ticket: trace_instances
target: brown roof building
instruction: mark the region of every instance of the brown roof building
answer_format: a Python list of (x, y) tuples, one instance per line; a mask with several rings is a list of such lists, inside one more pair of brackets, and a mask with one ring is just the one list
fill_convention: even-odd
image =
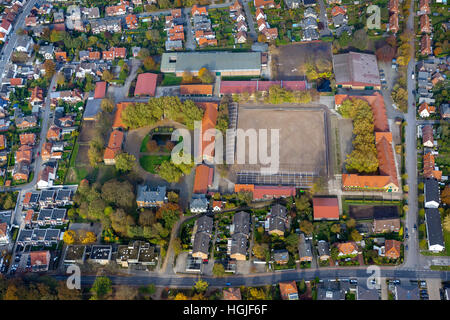
[(424, 55), (431, 55), (432, 53), (431, 44), (431, 40), (430, 35), (426, 34), (421, 38), (421, 54)]
[(114, 165), (115, 163), (115, 157), (121, 152), (124, 135), (122, 131), (117, 130), (113, 130), (110, 135), (109, 141), (104, 153), (104, 161), (106, 165)]
[(237, 288), (227, 288), (223, 290), (223, 300), (242, 300), (241, 292), (239, 287), (235, 287)]
[(213, 85), (197, 84), (184, 84), (180, 85), (180, 94), (186, 96), (212, 96), (213, 90)]
[(400, 257), (401, 251), (401, 242), (396, 240), (386, 240), (385, 243), (385, 257), (393, 259), (397, 259)]
[(291, 281), (289, 282), (281, 282), (279, 283), (281, 298), (284, 300), (298, 300), (298, 291), (297, 286), (295, 281)]
[(313, 202), (314, 220), (320, 220), (324, 219), (329, 220), (339, 220), (339, 207), (337, 198), (322, 198), (314, 197)]
[(22, 133), (24, 134), (20, 134), (19, 137), (21, 145), (34, 145), (36, 141), (36, 135), (33, 133)]
[(156, 89), (158, 76), (157, 74), (149, 73), (142, 73), (144, 74), (139, 74), (137, 80), (136, 84), (135, 93), (134, 91), (135, 96), (155, 96)]
[(343, 243), (339, 243), (338, 242), (337, 247), (339, 251), (339, 255), (354, 255), (358, 253), (358, 249), (356, 243), (354, 242), (345, 242)]
[(431, 28), (430, 19), (428, 15), (421, 15), (420, 18), (420, 31), (423, 33), (431, 33)]
[(207, 166), (203, 164), (197, 166), (195, 176), (194, 184), (193, 193), (202, 194), (206, 194), (208, 187), (212, 185), (213, 177), (214, 173), (213, 168)]
[(373, 228), (375, 233), (384, 233), (395, 232), (399, 232), (400, 226), (400, 219), (398, 218), (392, 218), (390, 219), (374, 219), (374, 221)]

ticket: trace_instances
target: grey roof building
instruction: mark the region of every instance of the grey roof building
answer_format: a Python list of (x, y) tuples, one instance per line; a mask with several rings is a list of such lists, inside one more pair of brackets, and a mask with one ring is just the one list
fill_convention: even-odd
[(196, 234), (195, 237), (193, 245), (192, 256), (198, 258), (207, 259), (209, 251), (209, 244), (211, 237), (211, 235), (207, 233), (202, 232)]
[(300, 261), (312, 261), (312, 255), (311, 242), (306, 240), (304, 234), (302, 233), (301, 232), (298, 246), (299, 254)]
[(365, 284), (361, 283), (362, 284), (358, 284), (356, 295), (356, 299), (359, 300), (380, 300), (380, 296), (377, 289), (369, 289)]
[(317, 293), (317, 300), (345, 300), (345, 294), (344, 290), (341, 289), (340, 284), (338, 281), (324, 281), (323, 283), (319, 283)]
[(283, 264), (287, 263), (289, 259), (289, 252), (286, 250), (276, 250), (274, 251), (273, 252), (273, 260), (278, 263)]
[(223, 75), (259, 75), (261, 72), (261, 52), (179, 52), (175, 53), (163, 53), (161, 61), (161, 71), (165, 73), (175, 73), (178, 75), (182, 75), (185, 71), (189, 71), (195, 74), (197, 74), (200, 69), (204, 67), (210, 71), (215, 73), (219, 72)]
[(148, 185), (137, 185), (137, 193), (136, 200), (138, 207), (151, 207), (160, 206), (167, 201), (166, 192), (166, 186), (157, 186), (156, 188), (152, 188)]
[(235, 259), (238, 260), (246, 260), (248, 237), (241, 233), (236, 233), (232, 235), (231, 244), (230, 257)]
[(196, 213), (203, 213), (207, 211), (208, 209), (208, 205), (209, 203), (205, 195), (194, 194), (192, 197), (190, 204), (190, 211)]
[(436, 252), (444, 251), (445, 247), (442, 228), (441, 217), (438, 209), (434, 208), (426, 208), (425, 211), (425, 218), (428, 244), (429, 250)]
[(178, 40), (170, 41), (172, 40), (167, 40), (165, 43), (166, 52), (167, 51), (182, 50), (183, 48), (183, 44), (182, 40)]
[(107, 264), (111, 260), (112, 250), (112, 246), (110, 245), (93, 245), (91, 249), (89, 260), (101, 264)]
[(424, 186), (425, 200), (425, 208), (437, 208), (439, 207), (440, 199), (440, 195), (439, 186), (438, 182), (434, 179), (426, 179), (425, 182)]
[(96, 120), (96, 117), (99, 112), (100, 112), (101, 104), (102, 99), (89, 99), (87, 102), (85, 111), (83, 117), (84, 120)]
[(329, 243), (323, 240), (319, 240), (321, 241), (318, 241), (317, 247), (320, 259), (322, 260), (326, 260), (329, 259), (330, 255)]
[(299, 8), (299, 7), (302, 3), (302, 0), (284, 0), (285, 3), (288, 8), (292, 9)]
[(420, 300), (419, 295), (419, 289), (417, 285), (396, 285), (394, 291), (395, 299), (398, 300)]
[(268, 219), (268, 230), (269, 234), (275, 233), (280, 234), (284, 234), (284, 233), (286, 229), (287, 217), (287, 208), (279, 204), (276, 204), (271, 207), (271, 211), (269, 216)]
[(337, 86), (348, 87), (358, 89), (370, 88), (379, 89), (381, 84), (377, 62), (375, 55), (355, 52), (350, 52), (348, 53), (333, 55), (333, 68), (335, 75)]
[(250, 214), (244, 211), (240, 211), (235, 214), (234, 213), (233, 219), (232, 232), (230, 233), (236, 234), (240, 233), (247, 237), (247, 239), (250, 234)]
[(202, 215), (196, 222), (196, 233), (201, 233), (203, 232), (209, 234), (209, 236), (211, 236), (213, 227), (213, 218), (209, 216), (206, 215)]

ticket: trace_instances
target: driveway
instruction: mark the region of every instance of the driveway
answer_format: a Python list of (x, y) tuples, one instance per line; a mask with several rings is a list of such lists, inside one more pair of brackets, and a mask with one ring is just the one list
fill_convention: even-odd
[(250, 10), (249, 5), (249, 1), (247, 0), (243, 2), (243, 4), (244, 12), (246, 17), (246, 21), (248, 26), (248, 34), (255, 42), (257, 39), (257, 34), (255, 30), (253, 17)]

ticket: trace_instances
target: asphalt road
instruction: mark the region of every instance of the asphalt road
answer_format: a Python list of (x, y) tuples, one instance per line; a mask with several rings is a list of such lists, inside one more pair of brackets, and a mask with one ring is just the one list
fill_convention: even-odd
[[(208, 277), (202, 277), (202, 279), (207, 281), (210, 287), (226, 287), (228, 282), (232, 286), (260, 286), (270, 284), (276, 284), (280, 282), (293, 280), (298, 281), (302, 279), (308, 280), (312, 280), (318, 277), (322, 280), (331, 279), (344, 279), (357, 278), (360, 283), (369, 277), (366, 268), (335, 269), (337, 268), (327, 269), (322, 268), (314, 270), (289, 271), (274, 273), (255, 274), (220, 278)], [(142, 286), (152, 284), (156, 286), (173, 287), (183, 288), (192, 287), (199, 278), (197, 275), (153, 275), (149, 276), (144, 274), (141, 275), (138, 274), (130, 276), (108, 276), (114, 284), (119, 285)], [(402, 270), (391, 268), (389, 269), (382, 269), (380, 273), (381, 277), (396, 279), (415, 279), (438, 278), (447, 281), (450, 279), (450, 272), (428, 271)], [(95, 281), (96, 276), (81, 276), (81, 285), (90, 285)], [(68, 276), (53, 276), (58, 280), (65, 280)]]
[[(408, 204), (409, 210), (406, 214), (406, 218), (405, 225), (408, 229), (410, 238), (405, 241), (409, 248), (405, 253), (405, 260), (404, 267), (416, 268), (420, 266), (420, 258), (419, 247), (418, 232), (414, 231), (414, 226), (417, 222), (418, 215), (417, 184), (418, 176), (417, 172), (416, 129), (416, 111), (413, 105), (415, 98), (412, 91), (416, 89), (415, 82), (410, 76), (415, 70), (414, 43), (414, 38), (411, 40), (412, 54), (407, 70), (408, 113), (406, 115), (406, 120), (407, 124), (405, 132), (406, 154), (405, 165), (408, 176), (407, 183), (409, 187), (408, 198)], [(407, 29), (414, 33), (414, 15), (413, 6), (410, 7), (410, 14), (407, 23)]]

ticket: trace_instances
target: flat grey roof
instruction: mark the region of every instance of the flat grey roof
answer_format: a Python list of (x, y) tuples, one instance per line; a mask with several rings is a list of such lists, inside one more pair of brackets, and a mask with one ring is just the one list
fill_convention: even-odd
[(204, 67), (213, 72), (235, 71), (250, 70), (261, 70), (261, 52), (175, 52), (173, 53), (163, 53), (161, 63), (161, 71), (166, 73), (183, 72), (187, 70), (195, 72)]
[(93, 118), (99, 113), (101, 105), (101, 100), (103, 99), (91, 99), (93, 100), (88, 100), (85, 111), (83, 117), (83, 119), (91, 119)]

